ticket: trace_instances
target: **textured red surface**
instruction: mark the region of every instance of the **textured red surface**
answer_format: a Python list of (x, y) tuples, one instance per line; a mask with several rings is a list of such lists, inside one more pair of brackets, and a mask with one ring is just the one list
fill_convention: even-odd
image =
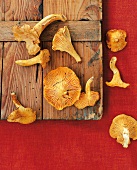
[[(112, 120), (116, 115), (123, 113), (130, 115), (137, 119), (137, 45), (137, 23), (136, 19), (137, 13), (137, 0), (103, 0), (103, 38), (103, 44), (104, 52), (103, 56), (104, 60), (104, 81), (109, 81), (112, 77), (112, 73), (109, 68), (109, 61), (112, 56), (116, 56), (118, 59), (117, 65), (124, 81), (130, 83), (130, 85), (127, 89), (113, 88), (107, 87), (104, 82), (104, 117), (99, 121), (38, 121), (30, 125), (23, 125), (11, 123), (4, 121), (0, 121), (0, 137), (1, 135), (0, 144), (1, 147), (0, 152), (0, 170), (54, 170), (121, 170), (119, 169), (128, 170), (137, 170), (137, 141), (132, 141), (127, 150), (125, 149), (113, 139), (109, 135), (108, 131)], [(107, 48), (105, 42), (105, 34), (108, 30), (114, 28), (126, 30), (128, 35), (127, 39), (128, 43), (127, 47), (122, 51), (115, 53), (110, 52)]]

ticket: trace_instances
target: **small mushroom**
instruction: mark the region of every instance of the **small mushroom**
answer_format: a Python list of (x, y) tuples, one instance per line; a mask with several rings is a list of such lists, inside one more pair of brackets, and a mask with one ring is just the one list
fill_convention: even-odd
[(111, 81), (110, 82), (106, 82), (107, 85), (113, 87), (117, 86), (118, 87), (125, 88), (129, 86), (130, 84), (123, 82), (121, 79), (120, 73), (117, 67), (115, 66), (117, 59), (116, 57), (112, 57), (110, 61), (110, 68), (113, 72), (113, 77)]
[(94, 106), (95, 104), (99, 99), (99, 93), (94, 91), (92, 91), (90, 90), (90, 86), (93, 81), (94, 78), (92, 77), (87, 81), (85, 89), (85, 92), (82, 92), (80, 96), (79, 100), (76, 101), (74, 105), (79, 109), (83, 109), (88, 106)]
[(17, 99), (17, 97), (14, 91), (13, 93), (12, 91), (11, 96), (12, 100), (15, 105), (17, 109), (10, 114), (7, 119), (8, 122), (17, 122), (23, 124), (29, 124), (35, 121), (36, 119), (36, 111), (34, 111), (30, 108), (27, 108), (23, 107)]
[(75, 73), (70, 69), (67, 67), (59, 67), (56, 69), (51, 71), (45, 76), (44, 81), (44, 96), (48, 103), (55, 107), (57, 110), (61, 110), (66, 107), (71, 106), (78, 100), (80, 95), (81, 89), (80, 81), (79, 80)]
[(133, 117), (123, 114), (116, 116), (113, 120), (109, 130), (109, 133), (112, 138), (116, 138), (118, 143), (122, 144), (124, 148), (127, 148), (130, 143), (130, 138), (133, 138), (131, 139), (136, 140), (137, 138), (137, 122)]
[(46, 68), (47, 62), (51, 61), (50, 60), (50, 56), (49, 58), (50, 55), (49, 50), (45, 49), (43, 50), (42, 50), (39, 52), (41, 53), (36, 56), (30, 59), (24, 60), (16, 60), (15, 63), (22, 66), (30, 66), (38, 63), (41, 64), (41, 65), (43, 69)]
[(13, 27), (13, 31), (15, 39), (15, 40), (20, 41), (25, 41), (26, 43), (26, 47), (28, 51), (29, 55), (34, 55), (40, 51), (40, 49), (39, 45), (40, 41), (39, 39), (40, 35), (45, 28), (51, 23), (57, 20), (66, 21), (67, 19), (64, 15), (60, 14), (53, 14), (49, 15), (44, 18), (39, 22), (32, 28), (31, 29), (30, 25), (24, 24), (22, 27), (16, 26)]
[(111, 29), (113, 30), (109, 30), (106, 35), (106, 42), (109, 49), (111, 49), (112, 52), (116, 52), (122, 50), (127, 44), (127, 42), (125, 40), (126, 36), (126, 32), (123, 30)]
[(73, 57), (74, 57), (77, 62), (80, 62), (81, 60), (80, 56), (78, 55), (73, 46), (71, 40), (70, 34), (68, 29), (67, 26), (64, 26), (64, 28), (60, 28), (56, 34), (55, 35), (52, 42), (52, 48), (54, 51), (58, 50), (67, 52), (68, 53)]

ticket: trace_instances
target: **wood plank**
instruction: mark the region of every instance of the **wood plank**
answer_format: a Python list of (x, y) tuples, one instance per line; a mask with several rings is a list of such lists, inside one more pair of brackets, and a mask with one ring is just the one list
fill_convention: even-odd
[[(14, 104), (12, 103), (10, 95), (11, 91), (15, 91), (21, 103), (25, 106), (31, 107), (35, 110), (37, 111), (37, 117), (38, 119), (42, 119), (42, 100), (41, 96), (42, 84), (42, 79), (41, 66), (37, 67), (36, 65), (28, 68), (15, 65), (15, 60), (20, 59), (26, 59), (31, 57), (33, 56), (28, 56), (28, 54), (24, 43), (13, 42), (13, 43), (9, 42), (5, 42), (4, 45), (3, 69), (2, 84), (2, 98), (1, 117), (2, 119), (6, 119), (7, 117), (15, 108)], [(5, 20), (7, 21), (12, 20), (32, 20), (41, 19), (42, 16), (40, 12), (39, 13), (39, 8), (42, 2), (42, 0), (36, 0), (38, 1), (32, 0), (33, 1), (22, 0), (18, 1), (14, 0), (6, 0), (5, 7), (4, 12), (5, 10)]]
[(7, 117), (11, 111), (15, 108), (11, 100), (10, 93), (14, 91), (16, 92), (19, 99), (21, 103), (25, 106), (30, 107), (37, 111), (37, 117), (41, 119), (42, 105), (41, 96), (42, 90), (41, 79), (42, 75), (41, 66), (38, 67), (38, 77), (37, 81), (36, 78), (37, 66), (26, 67), (22, 67), (16, 64), (15, 65), (15, 60), (20, 59), (26, 58), (26, 59), (30, 58), (30, 57), (25, 49), (25, 43), (18, 43), (14, 42), (12, 43), (8, 42), (4, 44), (4, 48), (3, 67), (3, 72), (2, 91), (2, 119)]
[[(66, 26), (68, 27), (73, 41), (101, 41), (101, 25), (99, 21), (70, 21), (66, 22), (56, 22), (49, 25), (43, 32), (40, 37), (40, 40), (43, 41), (52, 41), (53, 37), (59, 28)], [(14, 25), (18, 25), (22, 26), (24, 24), (28, 24), (32, 27), (38, 22), (32, 21), (26, 21), (28, 22), (22, 21), (3, 21), (1, 22), (0, 23), (0, 31), (1, 29), (0, 36), (0, 41), (15, 41), (12, 31), (12, 29)]]
[(55, 0), (44, 0), (43, 2), (44, 16), (48, 15), (52, 13), (60, 13), (65, 15), (68, 19), (69, 20), (102, 20), (102, 0)]
[[(60, 66), (66, 66), (72, 69), (80, 79), (82, 90), (84, 90), (87, 80), (92, 76), (94, 76), (94, 81), (91, 86), (92, 89), (100, 93), (100, 99), (94, 107), (88, 107), (84, 109), (80, 110), (77, 109), (73, 106), (66, 108), (61, 111), (58, 111), (53, 107), (43, 98), (43, 119), (56, 119), (79, 120), (83, 120), (81, 119), (87, 120), (91, 119), (96, 120), (101, 119), (102, 115), (102, 104), (103, 100), (102, 85), (103, 87), (102, 78), (102, 43), (97, 40), (93, 42), (91, 40), (85, 41), (74, 42), (73, 38), (73, 44), (75, 48), (78, 53), (82, 58), (82, 62), (78, 63), (68, 54), (64, 52), (56, 51), (51, 50), (51, 43), (47, 42), (43, 43), (43, 47), (49, 49), (51, 54), (51, 60), (48, 64), (47, 70), (44, 70), (44, 76), (50, 71)], [(44, 0), (43, 3), (44, 7), (43, 16), (49, 15), (51, 13), (60, 13), (65, 15), (71, 23), (71, 21), (85, 21), (85, 28), (87, 22), (95, 20), (99, 22), (102, 18), (102, 0), (65, 0), (60, 0), (56, 1), (52, 0)], [(84, 31), (80, 31), (79, 35)], [(81, 29), (83, 30), (87, 28)]]
[(44, 76), (50, 71), (57, 68), (58, 67), (62, 66), (66, 66), (72, 69), (76, 74), (79, 78), (82, 86), (83, 91), (84, 91), (85, 85), (88, 79), (92, 76), (94, 76), (94, 81), (91, 86), (91, 90), (92, 89), (99, 92), (100, 94), (100, 99), (97, 103), (95, 107), (88, 107), (82, 110), (78, 110), (73, 106), (66, 108), (61, 111), (58, 111), (53, 107), (49, 104), (47, 102), (44, 98), (43, 101), (43, 119), (86, 119), (100, 119), (102, 115), (102, 102), (103, 98), (102, 93), (102, 46), (101, 42), (74, 42), (73, 44), (75, 48), (78, 53), (82, 58), (82, 63), (76, 63), (76, 61), (68, 54), (64, 52), (63, 53), (59, 51), (54, 51), (50, 48), (52, 44), (50, 42), (48, 43), (45, 42), (43, 47), (49, 49), (51, 54), (51, 61), (49, 62), (47, 67), (44, 71)]

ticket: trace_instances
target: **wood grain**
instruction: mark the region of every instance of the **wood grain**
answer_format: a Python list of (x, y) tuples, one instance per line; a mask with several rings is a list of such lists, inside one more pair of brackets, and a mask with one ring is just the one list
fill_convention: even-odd
[(5, 0), (5, 6), (4, 4), (5, 10), (4, 8), (5, 14), (5, 21), (9, 21), (10, 19), (10, 21), (27, 20), (32, 21), (30, 20), (34, 21), (37, 20), (41, 20), (42, 16), (42, 14), (40, 10), (42, 4), (42, 0), (30, 0), (32, 1), (26, 0)]
[(4, 6), (5, 4), (3, 0), (0, 0), (0, 21), (3, 21), (4, 19)]
[[(99, 21), (68, 21), (66, 22), (55, 22), (49, 25), (43, 32), (40, 37), (40, 40), (43, 41), (52, 41), (53, 37), (58, 30), (60, 28), (66, 26), (68, 27), (73, 41), (101, 41), (101, 25)], [(22, 21), (3, 21), (1, 22), (0, 23), (0, 31), (1, 29), (0, 36), (0, 41), (15, 41), (12, 31), (13, 26), (16, 25), (22, 26), (24, 24), (28, 24), (32, 27), (38, 22), (34, 21), (26, 21), (28, 22)]]
[(48, 15), (52, 13), (60, 13), (65, 15), (68, 19), (69, 20), (102, 20), (102, 0), (55, 0), (44, 0), (43, 2), (44, 16)]
[[(37, 117), (38, 119), (42, 119), (42, 100), (41, 96), (42, 88), (42, 80), (41, 67), (36, 65), (28, 68), (15, 65), (15, 60), (20, 59), (26, 59), (33, 56), (28, 56), (28, 54), (24, 43), (12, 42), (14, 43), (6, 42), (4, 44), (3, 71), (2, 82), (2, 97), (1, 118), (5, 120), (12, 110), (15, 109), (10, 96), (11, 91), (15, 91), (21, 103), (25, 106), (31, 107), (35, 110), (37, 111)], [(21, 0), (18, 1), (14, 0), (6, 0), (5, 3), (4, 16), (6, 21), (12, 20), (34, 20), (41, 19), (41, 14), (39, 11), (39, 7), (43, 1), (39, 0), (31, 0), (33, 1)]]

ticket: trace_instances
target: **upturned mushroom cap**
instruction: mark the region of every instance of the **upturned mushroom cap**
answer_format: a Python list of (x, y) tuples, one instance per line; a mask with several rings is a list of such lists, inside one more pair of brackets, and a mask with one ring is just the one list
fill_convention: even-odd
[(125, 31), (123, 30), (111, 29), (113, 30), (109, 30), (106, 35), (106, 40), (108, 48), (110, 48), (112, 52), (116, 52), (122, 50), (127, 44), (127, 42), (125, 40), (126, 36), (127, 36)]
[(73, 105), (79, 98), (81, 90), (81, 87), (80, 82), (78, 78), (74, 72), (70, 69), (66, 67), (59, 67), (56, 69), (51, 71), (45, 76), (44, 81), (44, 96), (48, 103), (55, 107), (57, 110), (61, 110), (66, 107), (69, 106)]
[(8, 116), (7, 121), (10, 122), (17, 122), (23, 124), (29, 124), (35, 121), (36, 119), (36, 112), (35, 112), (30, 108), (25, 108), (21, 106), (16, 110), (14, 111)]
[(40, 50), (39, 44), (40, 42), (39, 37), (43, 30), (51, 23), (57, 20), (66, 21), (67, 19), (64, 15), (60, 14), (51, 14), (47, 16), (40, 21), (39, 21), (32, 29), (29, 25), (25, 24), (21, 27), (19, 26), (15, 26), (13, 27), (13, 31), (15, 39), (15, 40), (20, 41), (25, 41), (26, 43), (26, 47), (28, 51), (29, 55), (33, 55), (37, 54)]
[(115, 87), (115, 86), (123, 88), (126, 88), (131, 84), (123, 82), (121, 79), (120, 73), (117, 67), (116, 68), (116, 64), (117, 58), (116, 57), (112, 57), (110, 61), (110, 68), (113, 72), (113, 77), (111, 81), (110, 82), (106, 82), (107, 85), (111, 87)]
[(52, 48), (54, 51), (58, 50), (67, 52), (68, 53), (73, 57), (74, 57), (77, 62), (80, 62), (81, 60), (80, 56), (78, 55), (73, 46), (71, 40), (70, 34), (68, 29), (67, 26), (64, 26), (64, 28), (60, 28), (56, 34), (55, 35), (52, 42)]
[(16, 41), (25, 41), (26, 43), (26, 47), (28, 51), (28, 52), (30, 55), (34, 55), (38, 52), (40, 51), (39, 42), (40, 44), (39, 36), (36, 31), (32, 29), (29, 25), (25, 24), (22, 27), (18, 26), (14, 26), (13, 29), (14, 36)]
[(79, 100), (78, 100), (74, 103), (75, 107), (79, 108), (77, 109), (82, 109), (88, 106), (94, 106), (95, 104), (99, 99), (99, 93), (94, 91), (92, 91), (90, 90), (90, 86), (93, 80), (93, 77), (92, 77), (87, 81), (85, 89), (85, 92), (82, 92), (80, 96)]
[(116, 116), (113, 120), (109, 130), (110, 135), (112, 138), (116, 138), (118, 143), (122, 144), (124, 148), (127, 148), (130, 143), (130, 138), (133, 138), (131, 139), (136, 140), (137, 138), (137, 122), (133, 117), (123, 114)]
[(7, 119), (8, 122), (17, 122), (23, 124), (29, 124), (35, 121), (36, 119), (36, 111), (34, 111), (30, 108), (27, 108), (23, 107), (17, 99), (16, 95), (13, 91), (11, 94), (12, 100), (15, 105), (17, 108), (17, 109), (10, 114)]

